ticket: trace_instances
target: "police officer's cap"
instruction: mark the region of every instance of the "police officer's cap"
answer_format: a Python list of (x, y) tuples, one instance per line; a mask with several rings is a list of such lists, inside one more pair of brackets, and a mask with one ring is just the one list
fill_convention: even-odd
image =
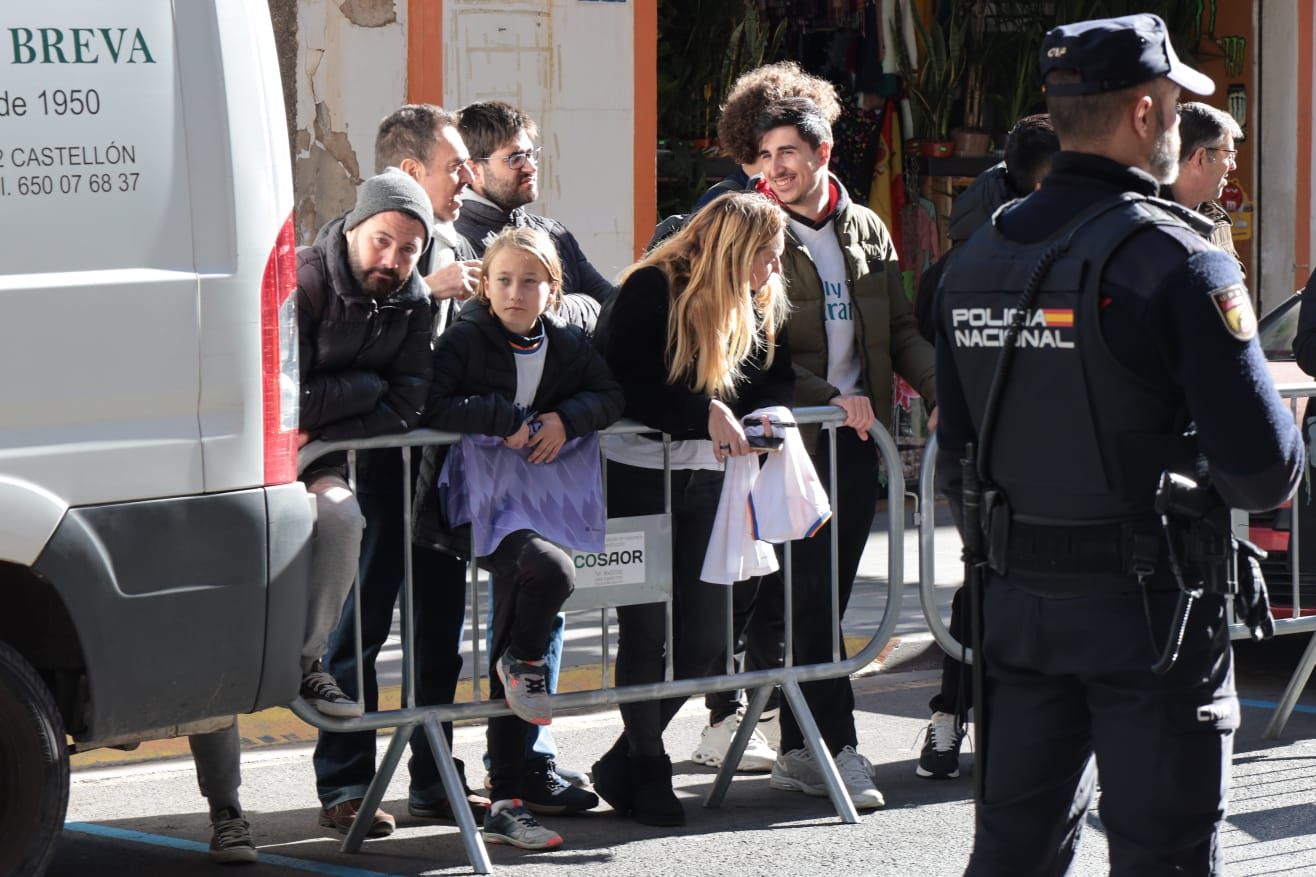
[(1055, 27), (1045, 35), (1040, 52), (1041, 73), (1044, 79), (1050, 71), (1062, 69), (1074, 71), (1081, 77), (1079, 82), (1047, 85), (1047, 94), (1059, 96), (1087, 95), (1124, 89), (1164, 76), (1188, 91), (1201, 95), (1211, 95), (1216, 87), (1209, 77), (1185, 65), (1177, 56), (1170, 42), (1164, 21), (1155, 14), (1144, 13), (1115, 18), (1089, 20)]

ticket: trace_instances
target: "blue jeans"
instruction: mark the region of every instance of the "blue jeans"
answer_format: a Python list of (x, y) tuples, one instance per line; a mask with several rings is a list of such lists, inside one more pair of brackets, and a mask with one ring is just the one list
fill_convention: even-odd
[[(415, 634), (416, 701), (418, 705), (452, 704), (462, 665), (460, 650), (466, 607), (466, 564), (453, 556), (412, 545)], [(360, 564), (363, 667), (366, 710), (378, 708), (378, 687), (374, 664), (391, 626), (393, 610), (403, 583), (403, 524), (400, 492), (360, 493), (357, 498), (367, 523), (362, 542)], [(320, 733), (314, 756), (317, 792), (324, 808), (363, 797), (376, 772), (375, 731), (346, 733)], [(324, 666), (349, 696), (357, 696), (354, 651), (353, 596), (349, 596), (324, 658)], [(430, 803), (446, 796), (424, 728), (417, 727), (411, 737), (410, 796), (417, 803)], [(444, 722), (444, 732), (451, 744), (451, 725)]]

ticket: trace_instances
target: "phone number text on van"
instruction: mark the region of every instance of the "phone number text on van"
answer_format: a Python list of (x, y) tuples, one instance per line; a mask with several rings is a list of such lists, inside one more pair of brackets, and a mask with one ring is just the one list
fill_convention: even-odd
[(113, 173), (69, 174), (51, 175), (47, 174), (19, 175), (15, 182), (0, 175), (0, 198), (14, 194), (21, 196), (75, 195), (84, 193), (97, 194), (108, 194), (116, 192), (136, 192), (140, 175), (137, 171)]

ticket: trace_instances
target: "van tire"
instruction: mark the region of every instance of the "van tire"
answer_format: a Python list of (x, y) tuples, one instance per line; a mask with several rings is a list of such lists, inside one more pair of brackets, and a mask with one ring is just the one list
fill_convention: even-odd
[(0, 877), (40, 876), (50, 863), (67, 808), (69, 788), (69, 764), (63, 721), (49, 690), (29, 661), (8, 645), (0, 641), (0, 827)]

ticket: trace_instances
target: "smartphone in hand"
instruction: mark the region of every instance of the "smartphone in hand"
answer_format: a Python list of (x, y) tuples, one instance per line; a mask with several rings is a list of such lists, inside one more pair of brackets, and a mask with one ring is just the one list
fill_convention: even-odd
[(746, 440), (750, 448), (756, 451), (763, 452), (778, 452), (782, 449), (784, 442), (784, 437), (777, 436), (747, 435)]

